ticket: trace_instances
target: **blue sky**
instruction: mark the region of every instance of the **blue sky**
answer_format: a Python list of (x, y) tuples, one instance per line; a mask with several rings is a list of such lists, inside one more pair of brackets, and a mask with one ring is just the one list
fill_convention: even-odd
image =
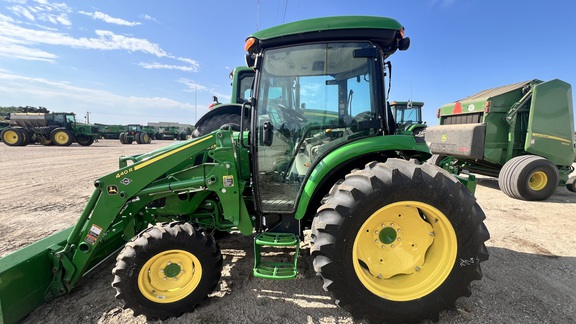
[(54, 111), (74, 111), (81, 121), (90, 111), (90, 122), (113, 124), (141, 123), (165, 121), (193, 124), (207, 109), (214, 94), (223, 102), (229, 101), (230, 87), (229, 73), (235, 66), (244, 64), (244, 39), (256, 30), (303, 19), (339, 15), (368, 15), (392, 17), (404, 25), (413, 43), (408, 51), (395, 53), (391, 58), (393, 65), (391, 100), (425, 101), (424, 116), (430, 125), (437, 124), (435, 115), (437, 107), (485, 89), (531, 79), (551, 80), (557, 77), (576, 86), (576, 24), (575, 19), (576, 1), (566, 0), (530, 1), (456, 0), (385, 1), (365, 0), (346, 1), (308, 0), (193, 1), (175, 0), (156, 1), (146, 0), (55, 1), (49, 0), (0, 0), (0, 106), (42, 106)]

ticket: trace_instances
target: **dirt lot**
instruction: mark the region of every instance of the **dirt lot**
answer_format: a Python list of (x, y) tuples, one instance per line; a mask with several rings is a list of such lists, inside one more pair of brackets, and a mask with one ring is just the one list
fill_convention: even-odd
[[(476, 195), (487, 217), (486, 224), (492, 236), (487, 243), (491, 258), (483, 264), (484, 280), (474, 282), (472, 297), (458, 299), (456, 310), (442, 312), (440, 323), (576, 323), (576, 196), (564, 188), (559, 188), (554, 196), (544, 202), (528, 202), (511, 199), (499, 191), (496, 179), (481, 177)], [(118, 156), (142, 153), (170, 144), (170, 141), (155, 141), (149, 145), (122, 145), (116, 140), (101, 140), (90, 147), (73, 146), (64, 148), (33, 145), (26, 147), (9, 147), (0, 143), (0, 255), (4, 255), (37, 240), (75, 224), (93, 189), (92, 183), (96, 178), (117, 170)], [(206, 303), (194, 312), (165, 322), (210, 323), (355, 323), (348, 313), (336, 307), (311, 267), (311, 258), (306, 254), (300, 259), (299, 277), (293, 281), (270, 281), (254, 278), (251, 274), (253, 259), (251, 237), (231, 236), (220, 242), (224, 258), (224, 270), (220, 287)], [(42, 306), (25, 318), (24, 323), (146, 323), (145, 317), (133, 317), (131, 310), (123, 310), (111, 285), (113, 263), (109, 262), (87, 276), (73, 292)]]

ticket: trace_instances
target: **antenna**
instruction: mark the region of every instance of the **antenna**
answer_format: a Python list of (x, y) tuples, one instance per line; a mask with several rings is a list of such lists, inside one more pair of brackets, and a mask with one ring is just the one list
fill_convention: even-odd
[(259, 31), (260, 17), (260, 0), (257, 0), (257, 15), (256, 30)]

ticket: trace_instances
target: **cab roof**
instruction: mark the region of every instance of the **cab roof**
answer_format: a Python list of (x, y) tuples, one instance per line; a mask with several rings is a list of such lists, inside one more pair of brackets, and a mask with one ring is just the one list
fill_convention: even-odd
[(383, 46), (390, 44), (403, 29), (402, 25), (394, 19), (385, 17), (365, 16), (333, 16), (304, 20), (285, 24), (273, 27), (256, 32), (247, 38), (257, 38), (259, 48), (311, 41), (336, 40), (369, 40), (378, 43)]

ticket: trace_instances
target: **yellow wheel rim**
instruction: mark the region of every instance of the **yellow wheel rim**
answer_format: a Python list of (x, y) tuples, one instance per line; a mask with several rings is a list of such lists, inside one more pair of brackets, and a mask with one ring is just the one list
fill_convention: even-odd
[(152, 301), (158, 303), (170, 303), (178, 301), (188, 296), (197, 288), (202, 276), (202, 268), (199, 260), (192, 254), (186, 251), (180, 250), (169, 250), (158, 254), (148, 260), (140, 271), (138, 277), (138, 287), (143, 296)]
[(544, 188), (548, 182), (548, 179), (547, 174), (541, 171), (536, 171), (538, 172), (533, 173), (530, 178), (529, 181), (529, 185), (532, 190), (537, 191), (544, 189)]
[(12, 130), (8, 130), (4, 132), (3, 136), (3, 140), (6, 144), (13, 145), (17, 142), (19, 138), (19, 134), (16, 131)]
[(441, 212), (433, 206), (421, 202), (411, 201), (404, 201), (388, 205), (380, 209), (370, 216), (361, 227), (355, 239), (353, 247), (353, 264), (355, 272), (362, 284), (370, 291), (376, 295), (389, 300), (398, 301), (407, 301), (424, 297), (439, 287), (449, 275), (455, 263), (457, 252), (457, 240), (455, 232), (448, 218)]
[(60, 131), (55, 134), (54, 139), (58, 144), (63, 144), (68, 142), (70, 138), (68, 134), (67, 133), (63, 131)]

